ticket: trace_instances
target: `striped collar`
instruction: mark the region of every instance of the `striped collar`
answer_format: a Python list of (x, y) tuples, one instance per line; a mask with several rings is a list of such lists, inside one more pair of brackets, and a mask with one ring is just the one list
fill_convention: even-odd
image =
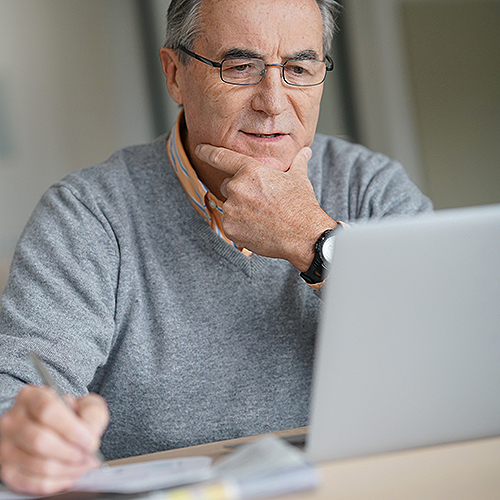
[(251, 252), (246, 249), (237, 247), (224, 233), (222, 224), (223, 218), (222, 202), (211, 193), (198, 177), (187, 156), (181, 138), (181, 129), (183, 125), (184, 117), (183, 110), (178, 115), (176, 122), (173, 126), (166, 145), (169, 158), (175, 173), (188, 198), (195, 209), (215, 232), (228, 243), (242, 251), (245, 255), (250, 256)]

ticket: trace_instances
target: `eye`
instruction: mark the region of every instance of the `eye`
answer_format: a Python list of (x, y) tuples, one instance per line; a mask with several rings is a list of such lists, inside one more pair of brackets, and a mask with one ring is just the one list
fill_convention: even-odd
[(250, 59), (230, 59), (224, 61), (223, 70), (232, 73), (238, 73), (251, 72), (258, 71), (257, 64), (254, 60)]
[(240, 72), (244, 72), (244, 71), (249, 69), (249, 65), (247, 64), (240, 64), (236, 66), (232, 66), (228, 68), (226, 68), (232, 71)]
[(261, 80), (261, 73), (265, 68), (264, 62), (260, 59), (244, 58), (234, 58), (230, 59), (224, 60), (222, 64), (222, 71), (221, 75), (223, 80), (228, 83), (241, 84), (252, 84)]
[(289, 61), (285, 67), (288, 74), (296, 76), (309, 75), (311, 74), (311, 70), (307, 62), (308, 61)]
[(325, 77), (325, 64), (321, 61), (306, 59), (303, 60), (290, 60), (285, 63), (284, 72), (285, 80), (292, 85), (307, 86), (320, 84)]

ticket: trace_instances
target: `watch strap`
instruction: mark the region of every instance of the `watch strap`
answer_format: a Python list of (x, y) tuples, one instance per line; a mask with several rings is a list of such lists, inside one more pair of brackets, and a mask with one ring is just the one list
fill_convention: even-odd
[(339, 228), (343, 228), (343, 223), (337, 221), (337, 225), (332, 229), (328, 229), (321, 234), (314, 246), (314, 258), (308, 270), (299, 274), (309, 285), (315, 285), (323, 282), (326, 278), (328, 268), (327, 267), (327, 262), (323, 259), (322, 250), (325, 240), (333, 236), (333, 235)]

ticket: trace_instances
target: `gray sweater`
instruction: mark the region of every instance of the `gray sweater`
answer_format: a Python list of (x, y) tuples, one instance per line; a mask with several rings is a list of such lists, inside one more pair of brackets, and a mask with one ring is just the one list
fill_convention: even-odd
[[(20, 239), (14, 257), (9, 282), (0, 302), (0, 398), (14, 396), (24, 382), (41, 383), (27, 358), (31, 349), (41, 355), (64, 391), (78, 396), (93, 391), (102, 394), (109, 406), (112, 419), (103, 439), (102, 453), (109, 459), (307, 425), (312, 366), (320, 301), (299, 276), (298, 271), (286, 261), (258, 256), (246, 257), (215, 234), (194, 210), (174, 175), (165, 150), (165, 135), (150, 144), (120, 150), (103, 164), (73, 173), (49, 189), (41, 199)], [(333, 137), (316, 136), (308, 172), (320, 204), (332, 218), (346, 221), (414, 213), (431, 209), (430, 203), (409, 180), (399, 164)]]

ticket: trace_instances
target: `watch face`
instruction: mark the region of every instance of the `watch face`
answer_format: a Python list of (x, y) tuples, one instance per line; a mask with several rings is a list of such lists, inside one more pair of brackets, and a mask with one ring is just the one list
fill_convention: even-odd
[(335, 237), (331, 236), (324, 241), (321, 251), (323, 257), (325, 261), (329, 264), (332, 262), (333, 256), (334, 242), (334, 238)]

